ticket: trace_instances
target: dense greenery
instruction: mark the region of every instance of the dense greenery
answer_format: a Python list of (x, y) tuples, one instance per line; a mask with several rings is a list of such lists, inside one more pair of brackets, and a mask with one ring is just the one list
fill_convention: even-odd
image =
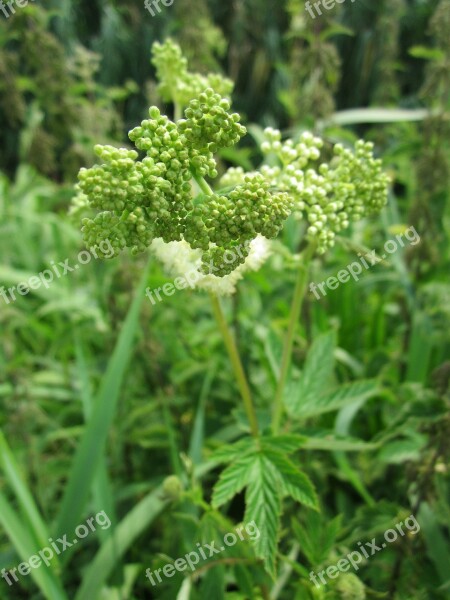
[[(450, 597), (450, 445), (449, 232), (450, 3), (446, 0), (349, 1), (310, 19), (304, 0), (176, 0), (154, 17), (138, 0), (40, 0), (0, 18), (0, 252), (0, 401), (0, 569), (6, 574), (65, 534), (72, 541), (77, 527), (104, 511), (112, 525), (97, 529), (27, 575), (0, 579), (0, 597), (61, 600), (157, 599), (440, 600)], [(313, 578), (366, 543), (381, 543), (386, 532), (413, 517), (417, 524), (373, 555), (317, 588)], [(158, 578), (153, 573), (213, 541), (218, 549), (240, 527), (242, 537), (192, 567)]]

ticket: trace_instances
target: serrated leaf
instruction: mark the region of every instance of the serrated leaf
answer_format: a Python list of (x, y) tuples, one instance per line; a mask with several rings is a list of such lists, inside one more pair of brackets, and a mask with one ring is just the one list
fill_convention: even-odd
[(379, 386), (377, 381), (373, 380), (362, 380), (345, 384), (330, 392), (312, 399), (307, 403), (301, 405), (299, 414), (294, 416), (305, 418), (319, 415), (336, 410), (355, 402), (365, 400), (379, 392)]
[(255, 454), (250, 454), (240, 458), (225, 469), (221, 474), (214, 488), (212, 500), (212, 506), (218, 508), (228, 501), (241, 491), (249, 482), (249, 477), (255, 462)]
[(200, 589), (201, 598), (213, 598), (216, 600), (225, 600), (224, 590), (226, 586), (225, 581), (225, 566), (220, 564), (209, 569), (203, 579)]
[(258, 528), (260, 535), (258, 539), (254, 541), (255, 553), (263, 559), (267, 571), (275, 578), (275, 561), (281, 510), (281, 499), (279, 493), (279, 478), (273, 464), (261, 453), (253, 456), (254, 461), (251, 476), (251, 485), (247, 485), (245, 523), (254, 522)]
[(253, 590), (253, 579), (250, 570), (243, 565), (237, 564), (234, 568), (234, 572), (236, 581), (239, 588), (244, 592), (245, 596), (249, 600), (254, 600), (255, 596)]
[(303, 406), (313, 404), (317, 397), (325, 392), (329, 386), (331, 377), (333, 373), (334, 360), (335, 337), (334, 332), (329, 332), (317, 337), (314, 341), (309, 350), (302, 373), (298, 381), (290, 381), (287, 387), (287, 391), (285, 395), (285, 404), (288, 411), (291, 415), (295, 416), (303, 414)]
[(290, 454), (302, 447), (308, 438), (304, 436), (293, 434), (287, 434), (285, 435), (273, 436), (265, 437), (261, 439), (261, 443), (262, 447), (268, 447), (281, 452), (285, 452), (286, 454)]
[(378, 457), (382, 462), (390, 464), (400, 464), (407, 461), (417, 461), (420, 457), (420, 452), (426, 442), (425, 436), (418, 436), (414, 439), (398, 440), (394, 441), (384, 446), (379, 453)]
[(211, 461), (219, 463), (230, 462), (246, 453), (254, 447), (254, 439), (247, 437), (229, 445), (225, 445), (213, 451), (210, 457)]
[(267, 448), (263, 451), (265, 455), (275, 468), (280, 477), (281, 489), (283, 495), (288, 495), (298, 502), (319, 511), (319, 506), (317, 496), (313, 485), (308, 476), (296, 467), (294, 463), (287, 458), (282, 453)]
[[(300, 503), (317, 510), (318, 503), (314, 488), (308, 477), (301, 471), (283, 454), (294, 451), (304, 443), (305, 438), (297, 435), (279, 435), (260, 439), (256, 442), (250, 439), (242, 446), (247, 451), (236, 456), (235, 447), (231, 453), (235, 459), (222, 473), (214, 488), (212, 502), (213, 507), (218, 508), (246, 487), (246, 504), (245, 521), (250, 524), (253, 520), (261, 535), (255, 542), (256, 554), (263, 559), (267, 571), (273, 576), (275, 575), (275, 560), (283, 495), (289, 495)], [(227, 448), (226, 456), (230, 456), (230, 448)]]
[(315, 551), (314, 540), (310, 537), (309, 533), (305, 528), (298, 520), (294, 519), (292, 522), (292, 529), (300, 545), (302, 552), (306, 557), (311, 565), (316, 564), (316, 556)]
[(322, 515), (312, 512), (307, 515), (303, 525), (295, 519), (292, 520), (292, 527), (296, 537), (300, 544), (302, 550), (311, 565), (321, 564), (326, 561), (334, 544), (341, 527), (341, 516), (339, 515), (330, 521)]

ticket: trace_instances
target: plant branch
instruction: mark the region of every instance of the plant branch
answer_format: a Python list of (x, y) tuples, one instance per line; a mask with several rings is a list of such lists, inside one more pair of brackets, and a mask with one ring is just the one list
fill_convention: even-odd
[(202, 192), (206, 195), (211, 196), (215, 194), (204, 178), (199, 176), (194, 173), (193, 172), (193, 177)]
[(214, 314), (218, 325), (223, 337), (233, 368), (238, 386), (244, 403), (244, 407), (250, 424), (252, 435), (258, 436), (258, 426), (255, 409), (253, 403), (250, 390), (238, 351), (235, 340), (229, 328), (219, 300), (214, 294), (210, 294)]
[(291, 563), (296, 561), (300, 550), (300, 546), (296, 541), (292, 547), (291, 551), (287, 557), (289, 562), (283, 564), (279, 577), (275, 583), (271, 591), (270, 596), (270, 600), (277, 600), (289, 580), (293, 570)]
[(309, 265), (315, 250), (315, 244), (309, 243), (300, 258), (300, 262), (294, 295), (291, 307), (289, 322), (284, 344), (279, 378), (276, 391), (273, 410), (272, 428), (274, 436), (278, 433), (280, 428), (283, 411), (283, 396), (290, 365), (294, 339), (295, 330), (297, 326), (301, 311), (303, 301), (306, 290), (307, 281), (309, 270)]

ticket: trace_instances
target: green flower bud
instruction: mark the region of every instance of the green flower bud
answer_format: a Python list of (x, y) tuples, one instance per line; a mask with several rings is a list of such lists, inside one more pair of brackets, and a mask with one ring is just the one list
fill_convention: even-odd
[(183, 485), (180, 479), (176, 475), (172, 475), (165, 478), (163, 482), (163, 492), (167, 499), (174, 501), (178, 500), (181, 496), (183, 491)]

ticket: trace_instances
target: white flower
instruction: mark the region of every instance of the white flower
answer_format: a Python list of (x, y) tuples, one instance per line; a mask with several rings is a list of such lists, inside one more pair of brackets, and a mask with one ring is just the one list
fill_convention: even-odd
[(269, 240), (259, 235), (251, 241), (249, 254), (244, 263), (239, 265), (234, 271), (223, 277), (219, 277), (213, 274), (205, 274), (201, 272), (201, 250), (191, 248), (187, 241), (182, 241), (165, 243), (160, 237), (152, 242), (151, 249), (173, 277), (184, 277), (193, 287), (211, 292), (219, 296), (226, 296), (231, 295), (235, 292), (238, 281), (242, 279), (245, 272), (258, 270), (271, 254)]

